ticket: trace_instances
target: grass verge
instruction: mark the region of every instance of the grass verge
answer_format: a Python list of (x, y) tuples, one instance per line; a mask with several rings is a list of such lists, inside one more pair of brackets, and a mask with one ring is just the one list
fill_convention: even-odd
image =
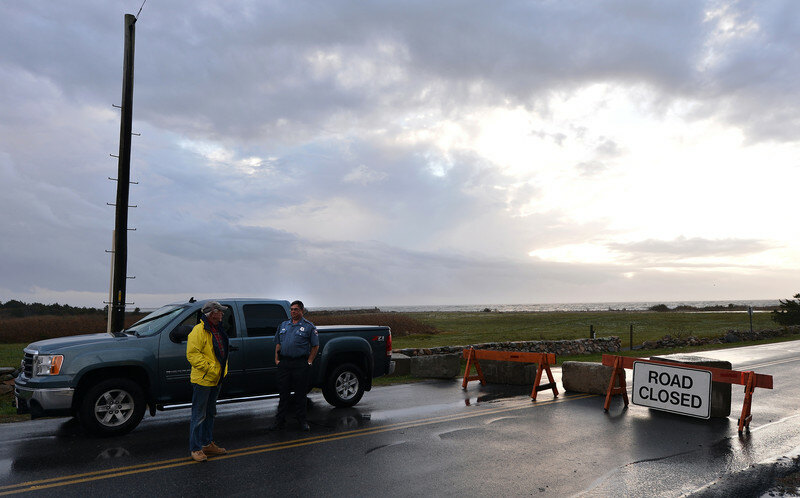
[[(23, 349), (27, 344), (18, 343), (14, 344), (0, 344), (0, 366), (5, 367), (11, 367), (15, 368), (19, 366), (23, 356)], [(29, 415), (17, 415), (16, 409), (13, 405), (13, 392), (0, 395), (0, 423), (13, 422), (25, 420), (29, 420)]]

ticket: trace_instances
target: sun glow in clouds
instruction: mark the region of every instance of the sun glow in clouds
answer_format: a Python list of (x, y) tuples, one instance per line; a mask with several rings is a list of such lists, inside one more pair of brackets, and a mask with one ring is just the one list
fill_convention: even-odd
[(581, 244), (574, 244), (544, 249), (540, 249), (529, 252), (528, 255), (532, 257), (547, 261), (565, 263), (577, 263), (606, 264), (618, 262), (618, 254), (602, 245), (587, 243)]
[(191, 151), (203, 157), (214, 167), (230, 167), (234, 168), (239, 172), (248, 175), (258, 174), (270, 161), (256, 156), (237, 158), (237, 151), (225, 148), (219, 145), (207, 142), (187, 140), (182, 140), (177, 144), (182, 148)]

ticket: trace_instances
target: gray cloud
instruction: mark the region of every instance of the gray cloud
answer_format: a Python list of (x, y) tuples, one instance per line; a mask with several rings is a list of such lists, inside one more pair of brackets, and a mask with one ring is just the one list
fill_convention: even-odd
[[(465, 2), (376, 3), (336, 0), (332, 2), (242, 3), (230, 6), (208, 1), (149, 2), (137, 23), (134, 128), (143, 135), (134, 139), (132, 202), (130, 248), (131, 291), (144, 296), (209, 292), (279, 296), (309, 294), (321, 304), (449, 302), (590, 300), (607, 289), (638, 297), (649, 280), (677, 289), (682, 279), (644, 272), (633, 280), (620, 277), (620, 267), (557, 264), (528, 260), (524, 254), (538, 246), (578, 243), (611, 232), (603, 220), (576, 222), (556, 208), (528, 213), (525, 207), (547, 195), (549, 185), (517, 179), (510, 171), (457, 145), (445, 151), (426, 135), (441, 118), (470, 127), (469, 116), (482, 106), (530, 109), (546, 121), (551, 96), (568, 96), (590, 83), (649, 88), (638, 102), (642, 112), (661, 116), (676, 101), (691, 99), (694, 119), (714, 117), (744, 129), (750, 142), (795, 141), (798, 110), (792, 99), (798, 80), (798, 17), (793, 2), (644, 1), (503, 3)], [(0, 241), (0, 291), (20, 296), (51, 292), (100, 293), (107, 283), (113, 209), (104, 204), (114, 200), (115, 161), (120, 117), (110, 106), (120, 100), (123, 13), (136, 11), (141, 3), (114, 4), (89, 0), (77, 2), (0, 3), (0, 143), (0, 222), (7, 233)], [(608, 246), (617, 252), (660, 259), (756, 254), (773, 244), (759, 239), (687, 237)], [(584, 176), (599, 177), (626, 153), (625, 137), (613, 137), (575, 122), (567, 130), (538, 125), (531, 135), (566, 148), (571, 140), (598, 137), (593, 154), (576, 164)], [(723, 7), (743, 27), (740, 33), (722, 33), (710, 12)], [(219, 147), (218, 157), (203, 153), (203, 147)]]
[(673, 240), (659, 240), (651, 239), (625, 244), (609, 244), (610, 248), (618, 251), (631, 253), (667, 256), (678, 256), (684, 258), (718, 256), (741, 256), (760, 253), (775, 248), (774, 244), (765, 241), (753, 239), (713, 239), (680, 237)]

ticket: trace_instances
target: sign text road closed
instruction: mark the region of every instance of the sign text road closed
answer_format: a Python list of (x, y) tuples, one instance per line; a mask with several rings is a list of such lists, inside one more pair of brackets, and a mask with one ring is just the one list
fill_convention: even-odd
[(633, 362), (633, 384), (632, 403), (656, 409), (707, 419), (711, 417), (711, 389), (712, 375), (710, 371), (692, 369), (676, 366), (669, 366), (644, 362)]

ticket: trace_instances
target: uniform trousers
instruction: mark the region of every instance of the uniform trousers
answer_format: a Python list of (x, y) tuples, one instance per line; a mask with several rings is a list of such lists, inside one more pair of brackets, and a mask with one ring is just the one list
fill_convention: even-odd
[(307, 361), (307, 357), (295, 358), (282, 357), (277, 367), (278, 373), (277, 377), (279, 392), (279, 403), (276, 418), (276, 423), (280, 424), (284, 423), (289, 409), (289, 404), (294, 404), (295, 415), (298, 422), (302, 423), (306, 422), (306, 397), (311, 368)]

